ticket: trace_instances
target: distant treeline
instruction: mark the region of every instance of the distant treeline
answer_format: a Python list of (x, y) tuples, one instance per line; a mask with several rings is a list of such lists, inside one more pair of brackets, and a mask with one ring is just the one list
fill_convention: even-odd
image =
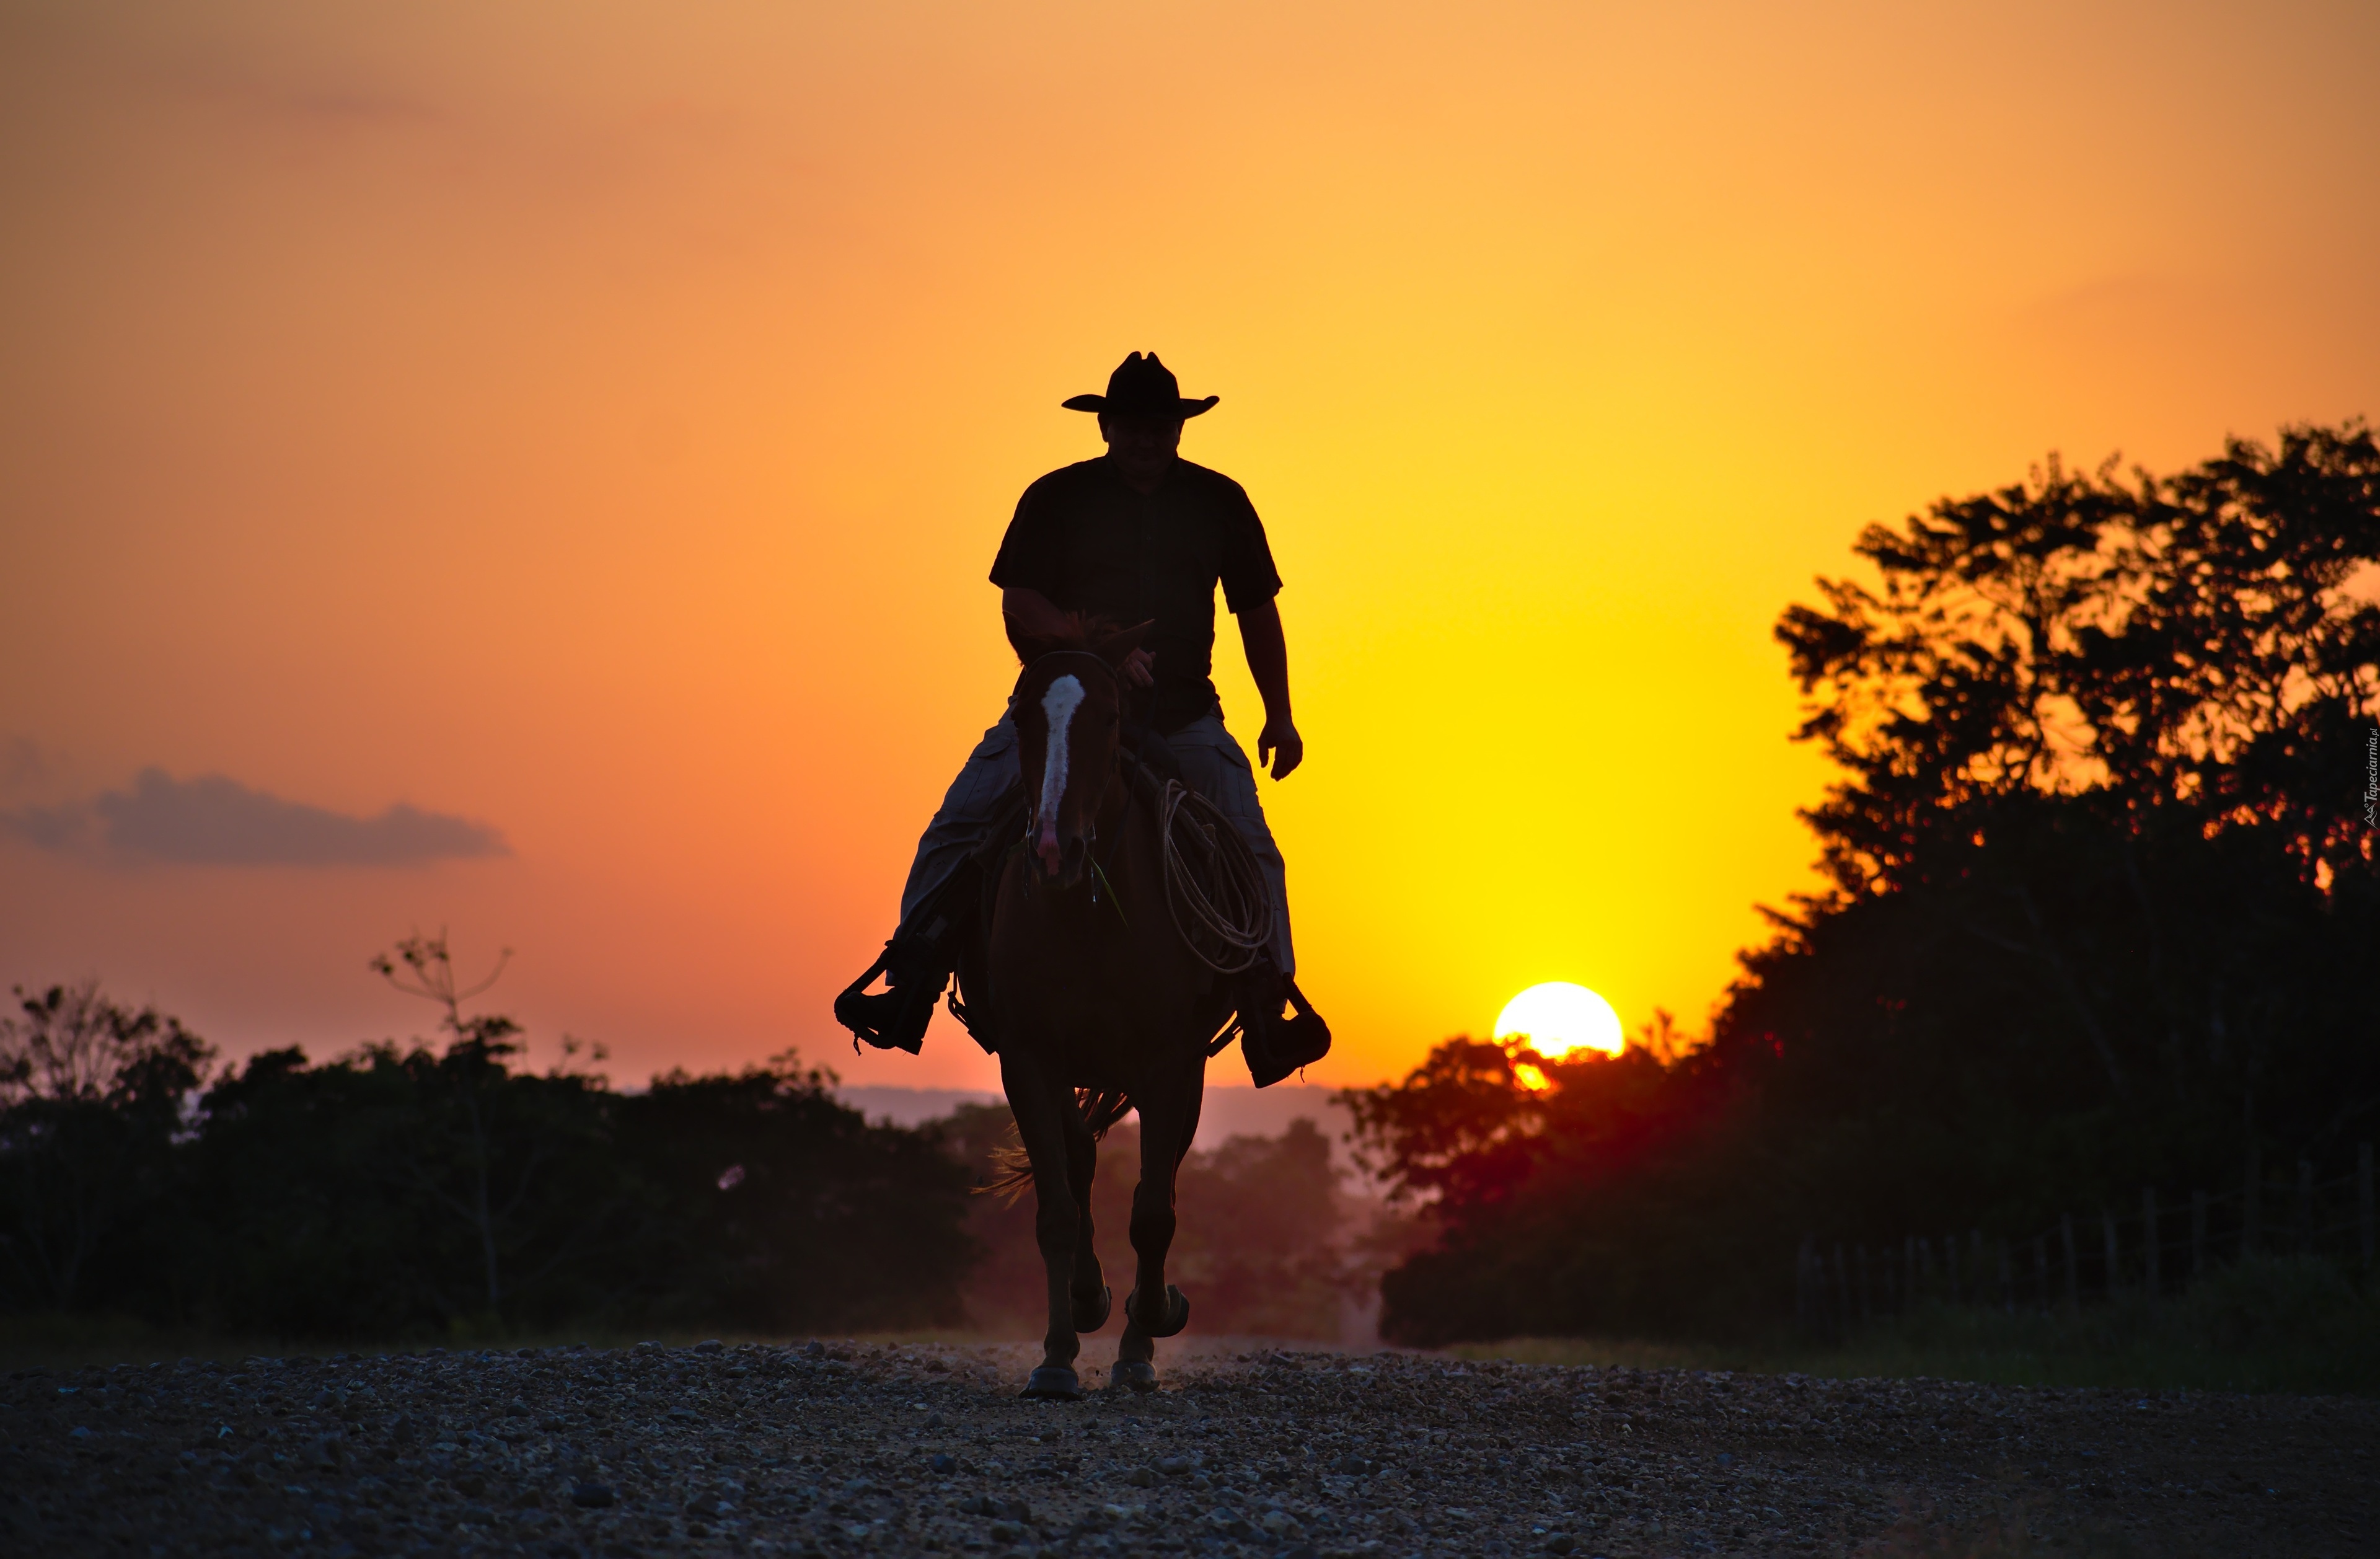
[(1385, 1328), (1415, 1342), (1534, 1334), (1738, 1334), (1791, 1319), (1800, 1241), (1896, 1243), (1912, 1228), (2028, 1236), (2081, 1209), (2137, 1207), (2143, 1186), (2285, 1199), (2300, 1174), (2347, 1175), (2380, 1100), (2380, 452), (2366, 426), (2287, 428), (2274, 447), (2241, 441), (2179, 477), (2071, 473), (2052, 461), (2026, 481), (1862, 534), (1874, 584), (1821, 579), (1822, 604), (1791, 607), (1776, 627), (1808, 702), (1801, 737), (1823, 745), (1844, 776), (1805, 817), (1817, 835), (1827, 890), (1771, 914), (1777, 930), (1692, 1041), (1660, 1023), (1623, 1056), (1552, 1062), (1499, 1044), (1450, 1041), (1403, 1083), (1350, 1095), (1370, 1157), (1438, 1222), (1439, 1243), (1387, 1275)]
[[(1373, 1208), (1347, 1196), (1329, 1141), (1310, 1120), (1295, 1119), (1280, 1138), (1239, 1136), (1189, 1155), (1177, 1176), (1178, 1230), (1168, 1259), (1168, 1277), (1192, 1298), (1192, 1328), (1198, 1333), (1337, 1340), (1348, 1310), (1370, 1297), (1381, 1265), (1367, 1247)], [(1038, 1337), (1047, 1326), (1047, 1279), (1033, 1232), (1035, 1202), (1029, 1193), (1014, 1200), (978, 1197), (968, 1228), (985, 1254), (964, 1285), (965, 1307), (972, 1323), (995, 1334)], [(1133, 1285), (1135, 1256), (1128, 1239), (1129, 1203), (1141, 1169), (1136, 1122), (1128, 1120), (1110, 1130), (1101, 1145), (1092, 1197), (1095, 1245), (1119, 1303)], [(1014, 1140), (1006, 1105), (963, 1106), (945, 1127), (946, 1139), (964, 1162), (989, 1171), (991, 1152)]]
[(787, 1331), (956, 1325), (960, 1284), (978, 1252), (964, 1230), (971, 1175), (928, 1133), (870, 1125), (789, 1057), (732, 1075), (658, 1077), (645, 1092), (617, 1092), (585, 1072), (521, 1070), (508, 1019), (463, 1017), (443, 1050), (382, 1044), (320, 1065), (295, 1050), (272, 1051), (211, 1078), (212, 1048), (172, 1018), (124, 1009), (90, 985), (26, 995), (0, 1029), (0, 1310), (127, 1316), (238, 1335), (395, 1338), (592, 1324)]
[[(526, 1070), (510, 1019), (463, 1016), (441, 942), (407, 943), (399, 956), (448, 1011), (443, 1046), (376, 1044), (323, 1064), (283, 1049), (218, 1070), (212, 1048), (169, 1016), (119, 1006), (91, 984), (26, 994), (0, 1023), (0, 1314), (99, 1315), (237, 1336), (381, 1340), (606, 1329), (744, 1331), (772, 1334), (945, 1327), (1038, 1336), (1047, 1317), (1030, 1203), (973, 1194), (1014, 1136), (1006, 1106), (973, 1106), (916, 1129), (871, 1124), (831, 1095), (832, 1076), (783, 1056), (767, 1066), (700, 1078), (672, 1072), (630, 1093), (575, 1066)], [(1373, 1282), (1326, 1139), (1304, 1120), (1281, 1138), (1237, 1138), (1184, 1163), (1171, 1275), (1193, 1293), (1197, 1330), (1335, 1338), (1345, 1302)], [(1108, 1135), (1095, 1196), (1100, 1248), (1120, 1297), (1132, 1282), (1126, 1224), (1139, 1147), (1130, 1121)]]

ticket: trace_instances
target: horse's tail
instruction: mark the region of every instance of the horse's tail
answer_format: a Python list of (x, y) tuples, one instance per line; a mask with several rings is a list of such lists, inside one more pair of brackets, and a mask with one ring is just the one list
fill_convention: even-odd
[[(973, 1188), (972, 1194), (996, 1197), (1010, 1204), (1021, 1197), (1033, 1179), (1029, 1157), (1021, 1141), (1021, 1136), (1013, 1120), (1003, 1143), (990, 1154), (994, 1172), (990, 1179)], [(1135, 1107), (1123, 1090), (1099, 1091), (1076, 1090), (1075, 1105), (1079, 1126), (1096, 1141), (1102, 1139), (1109, 1129)]]
[(1109, 1129), (1133, 1110), (1134, 1104), (1126, 1093), (1120, 1090), (1101, 1092), (1077, 1089), (1076, 1102), (1085, 1127), (1095, 1140), (1101, 1139)]

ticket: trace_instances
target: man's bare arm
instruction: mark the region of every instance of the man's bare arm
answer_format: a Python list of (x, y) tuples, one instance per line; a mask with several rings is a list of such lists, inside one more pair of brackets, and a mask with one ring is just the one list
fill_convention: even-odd
[[(1075, 629), (1073, 619), (1041, 593), (1027, 587), (1004, 587), (1002, 596), (1002, 612), (1011, 641), (1062, 639)], [(1121, 667), (1128, 680), (1143, 688), (1153, 686), (1152, 655), (1145, 650), (1135, 650)]]
[(1264, 703), (1266, 721), (1257, 741), (1259, 765), (1270, 763), (1272, 778), (1284, 780), (1303, 761), (1304, 743), (1294, 725), (1291, 713), (1285, 639), (1275, 600), (1269, 599), (1237, 615), (1248, 667)]

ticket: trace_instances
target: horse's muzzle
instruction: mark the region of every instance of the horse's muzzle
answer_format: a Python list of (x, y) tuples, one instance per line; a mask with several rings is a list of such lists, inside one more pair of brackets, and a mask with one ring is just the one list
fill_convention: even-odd
[(1083, 881), (1087, 855), (1086, 841), (1080, 836), (1060, 837), (1054, 826), (1045, 822), (1036, 834), (1032, 852), (1041, 881), (1060, 888), (1070, 888)]

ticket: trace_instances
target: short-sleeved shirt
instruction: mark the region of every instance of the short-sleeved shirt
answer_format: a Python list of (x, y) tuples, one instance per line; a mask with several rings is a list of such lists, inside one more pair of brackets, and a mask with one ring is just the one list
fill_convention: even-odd
[(1171, 733), (1217, 710), (1220, 701), (1211, 678), (1216, 585), (1235, 615), (1271, 600), (1281, 588), (1262, 524), (1242, 486), (1220, 473), (1178, 458), (1154, 493), (1138, 493), (1104, 457), (1056, 469), (1030, 485), (1020, 501), (990, 574), (995, 586), (1036, 590), (1062, 610), (1104, 615), (1125, 627), (1154, 619), (1145, 648), (1154, 655), (1151, 725)]

